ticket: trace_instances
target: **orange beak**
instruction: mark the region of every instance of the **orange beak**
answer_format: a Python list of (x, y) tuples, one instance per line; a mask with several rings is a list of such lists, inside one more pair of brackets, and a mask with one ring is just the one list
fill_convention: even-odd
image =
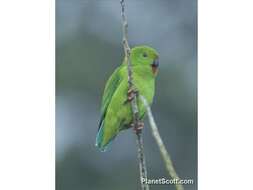
[(156, 58), (151, 65), (152, 67), (152, 71), (154, 75), (156, 75), (158, 71), (159, 63), (159, 58)]

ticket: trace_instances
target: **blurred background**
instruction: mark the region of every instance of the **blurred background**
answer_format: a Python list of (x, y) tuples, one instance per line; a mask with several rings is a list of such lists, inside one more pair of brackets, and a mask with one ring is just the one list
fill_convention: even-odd
[[(94, 146), (100, 115), (101, 98), (106, 81), (116, 67), (120, 65), (123, 57), (120, 4), (118, 0), (56, 0), (56, 190), (119, 190), (140, 189), (138, 161), (137, 157), (136, 138), (132, 130), (123, 131), (114, 141), (107, 152), (102, 153)], [(194, 185), (186, 185), (185, 190), (197, 190), (197, 184), (197, 4), (196, 0), (126, 0), (126, 11), (129, 27), (129, 40), (131, 47), (142, 44), (152, 46), (160, 53), (160, 67), (156, 82), (156, 92), (152, 109), (162, 137), (174, 163), (175, 168), (182, 179), (194, 179)], [(155, 178), (168, 177), (158, 149), (146, 121), (143, 137), (148, 174), (148, 178)], [(175, 189), (173, 185), (152, 185), (151, 190)]]

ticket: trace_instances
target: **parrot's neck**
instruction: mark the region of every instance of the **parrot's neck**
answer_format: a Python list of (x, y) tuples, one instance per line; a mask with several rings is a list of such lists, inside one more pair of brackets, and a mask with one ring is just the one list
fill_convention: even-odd
[(132, 67), (133, 73), (133, 75), (137, 75), (138, 77), (139, 79), (139, 77), (145, 80), (153, 80), (155, 76), (152, 71), (152, 68), (149, 66), (142, 66), (144, 65), (136, 66), (136, 65)]

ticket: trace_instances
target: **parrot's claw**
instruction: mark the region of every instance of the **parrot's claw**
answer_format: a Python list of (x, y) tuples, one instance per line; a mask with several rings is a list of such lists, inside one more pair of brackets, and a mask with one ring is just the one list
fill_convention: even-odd
[(134, 131), (136, 132), (134, 133), (139, 133), (144, 127), (144, 123), (141, 121), (139, 121), (136, 128), (135, 126), (134, 128), (134, 124), (132, 122), (131, 126), (132, 126)]
[(127, 99), (129, 102), (133, 100), (136, 94), (137, 97), (138, 93), (138, 90), (136, 88), (132, 88), (130, 89), (129, 89), (127, 93), (128, 97)]

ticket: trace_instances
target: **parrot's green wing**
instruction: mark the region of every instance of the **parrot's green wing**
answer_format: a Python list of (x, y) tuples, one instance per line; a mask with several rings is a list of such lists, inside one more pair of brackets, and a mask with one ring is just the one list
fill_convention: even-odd
[(102, 100), (101, 114), (100, 123), (99, 121), (99, 126), (98, 130), (102, 126), (104, 118), (105, 117), (108, 106), (110, 103), (112, 99), (113, 95), (120, 83), (121, 79), (121, 77), (119, 73), (120, 67), (118, 67), (113, 73), (109, 79), (108, 80), (106, 84)]
[(113, 96), (115, 92), (120, 84), (122, 77), (120, 76), (120, 72), (119, 72), (121, 67), (118, 67), (113, 73), (108, 80), (106, 84), (102, 99), (101, 115), (99, 125), (98, 131), (96, 139), (96, 146), (97, 146), (102, 150), (100, 151), (105, 151), (105, 147), (103, 145), (103, 148), (101, 143), (102, 143), (104, 132), (103, 126), (104, 124), (104, 120), (106, 116), (108, 106), (109, 106)]

